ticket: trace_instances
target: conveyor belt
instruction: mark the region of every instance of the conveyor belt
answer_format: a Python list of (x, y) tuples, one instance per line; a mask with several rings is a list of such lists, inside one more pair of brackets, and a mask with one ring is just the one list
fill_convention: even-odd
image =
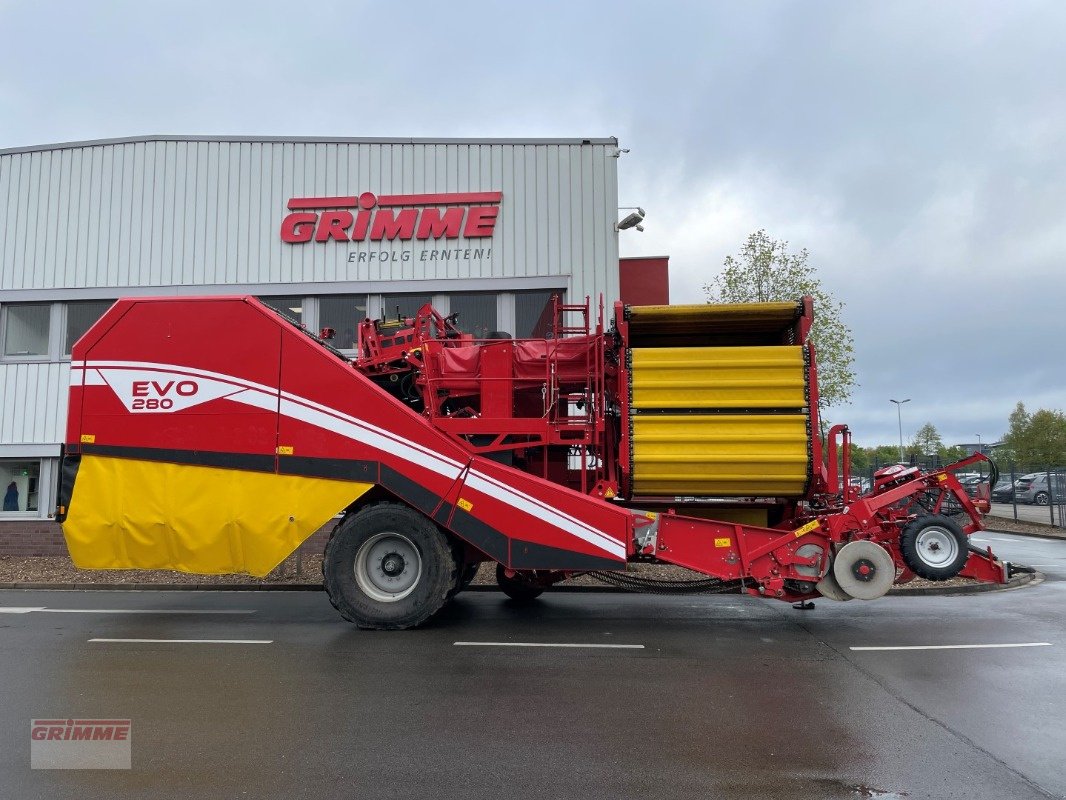
[(794, 331), (803, 311), (802, 304), (793, 302), (772, 303), (716, 304), (665, 306), (627, 306), (625, 311), (629, 329), (629, 347), (660, 347), (770, 345), (795, 343)]

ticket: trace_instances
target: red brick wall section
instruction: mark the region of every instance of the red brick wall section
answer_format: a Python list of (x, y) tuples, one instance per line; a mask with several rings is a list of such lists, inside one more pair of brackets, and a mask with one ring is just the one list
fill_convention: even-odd
[[(28, 557), (33, 556), (66, 556), (68, 552), (59, 523), (47, 520), (0, 520), (0, 556)], [(332, 519), (328, 524), (312, 535), (301, 547), (304, 556), (322, 554), (330, 533), (336, 523)]]
[(59, 524), (52, 521), (26, 519), (28, 520), (0, 520), (0, 556), (67, 556), (68, 552)]

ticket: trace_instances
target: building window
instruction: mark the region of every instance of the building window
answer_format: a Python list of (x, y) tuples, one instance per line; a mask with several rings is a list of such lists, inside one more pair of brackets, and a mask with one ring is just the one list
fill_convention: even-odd
[(366, 295), (334, 295), (319, 297), (319, 328), (334, 328), (336, 335), (331, 344), (338, 349), (345, 350), (355, 349), (356, 330), (358, 323), (367, 318), (367, 309), (368, 299)]
[(497, 295), (493, 293), (473, 293), (469, 294), (453, 294), (449, 296), (450, 312), (458, 315), (455, 325), (465, 333), (472, 334), (475, 338), (482, 339), (487, 338), (490, 333), (497, 330)]
[(34, 304), (10, 304), (5, 306), (4, 341), (4, 355), (9, 356), (46, 356), (48, 352), (50, 315), (50, 304), (38, 303)]
[(303, 323), (303, 304), (304, 298), (301, 296), (267, 296), (258, 298), (262, 303), (299, 323)]
[(40, 476), (40, 460), (22, 461), (0, 459), (0, 489), (4, 490), (3, 512), (36, 512), (38, 507)]
[(74, 343), (86, 333), (102, 316), (113, 304), (113, 300), (87, 301), (71, 302), (66, 304), (66, 329), (64, 354), (70, 354)]
[(428, 294), (399, 294), (395, 295), (383, 295), (381, 299), (381, 307), (386, 322), (395, 322), (398, 316), (406, 318), (415, 316), (417, 312), (423, 305), (432, 303), (432, 296)]
[(515, 328), (514, 334), (516, 338), (543, 338), (553, 327), (551, 297), (558, 294), (562, 301), (562, 290), (534, 290), (515, 292)]

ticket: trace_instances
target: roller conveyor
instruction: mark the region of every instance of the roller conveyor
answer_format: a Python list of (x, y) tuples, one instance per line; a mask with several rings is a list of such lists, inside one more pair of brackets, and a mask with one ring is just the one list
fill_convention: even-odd
[(630, 340), (637, 345), (628, 350), (632, 493), (639, 496), (745, 497), (752, 496), (799, 498), (807, 494), (812, 476), (810, 370), (810, 354), (806, 345), (798, 344), (797, 325), (803, 307), (793, 303), (712, 306), (634, 307), (629, 309)]

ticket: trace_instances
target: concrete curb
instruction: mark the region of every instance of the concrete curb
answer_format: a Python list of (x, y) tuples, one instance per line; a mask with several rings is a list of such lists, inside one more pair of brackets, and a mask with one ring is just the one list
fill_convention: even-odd
[(1011, 578), (1005, 586), (987, 583), (959, 586), (931, 587), (919, 589), (907, 589), (905, 584), (901, 588), (889, 590), (888, 596), (952, 596), (969, 595), (1017, 589), (1028, 585), (1042, 583), (1045, 577), (1042, 572), (1034, 573), (1021, 573)]

